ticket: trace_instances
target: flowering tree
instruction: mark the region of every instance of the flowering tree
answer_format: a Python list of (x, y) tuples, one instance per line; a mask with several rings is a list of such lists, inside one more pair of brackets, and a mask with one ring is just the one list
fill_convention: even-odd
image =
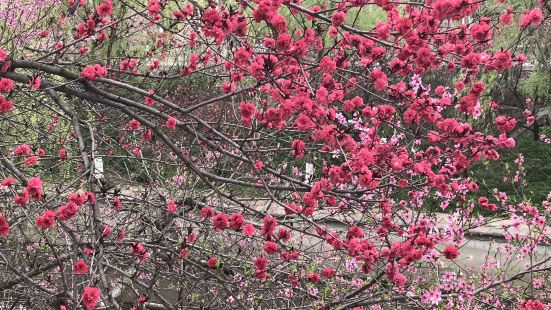
[[(0, 50), (1, 205), (0, 214), (0, 287), (12, 303), (28, 304), (31, 308), (92, 309), (298, 308), (337, 309), (354, 308), (545, 309), (550, 299), (550, 202), (531, 202), (496, 191), (494, 197), (471, 198), (479, 187), (467, 171), (479, 161), (499, 160), (499, 150), (513, 148), (516, 119), (500, 111), (500, 103), (487, 101), (481, 74), (493, 71), (502, 73), (528, 60), (515, 50), (526, 35), (547, 24), (551, 7), (547, 0), (514, 9), (502, 1), (449, 0), (421, 1), (355, 0), (316, 2), (266, 0), (225, 2), (71, 0), (64, 4), (55, 0), (17, 1), (15, 6), (4, 0), (0, 9), (10, 17), (1, 23)], [(475, 234), (499, 217), (510, 219), (499, 227), (498, 241), (473, 267), (463, 250)], [(508, 27), (521, 29), (508, 48), (493, 50), (492, 38)], [(476, 118), (490, 116), (493, 125), (478, 129)], [(518, 158), (518, 177), (522, 177), (522, 158)], [(306, 163), (315, 167), (305, 175)]]

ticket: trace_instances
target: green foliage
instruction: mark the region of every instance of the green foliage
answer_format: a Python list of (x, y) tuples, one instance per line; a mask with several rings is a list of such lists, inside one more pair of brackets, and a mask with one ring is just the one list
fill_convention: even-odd
[[(535, 141), (531, 132), (524, 132), (516, 138), (517, 146), (514, 150), (501, 152), (499, 161), (486, 161), (473, 168), (472, 173), (475, 178), (479, 181), (480, 189), (476, 196), (478, 197), (483, 196), (492, 197), (495, 188), (507, 193), (511, 197), (518, 195), (533, 202), (543, 201), (551, 190), (551, 161), (548, 160), (551, 153), (551, 146), (540, 141)], [(520, 184), (512, 182), (518, 166), (514, 162), (520, 152), (525, 158), (524, 165), (524, 182)], [(551, 133), (551, 128), (547, 127), (544, 133), (548, 134)], [(503, 181), (505, 177), (508, 181)]]
[(551, 73), (543, 70), (538, 70), (533, 72), (529, 77), (521, 81), (519, 89), (522, 95), (526, 97), (537, 98), (544, 102), (551, 102)]
[(379, 22), (386, 21), (387, 16), (384, 10), (377, 6), (371, 6), (360, 8), (352, 8), (348, 11), (346, 24), (351, 25), (356, 28), (362, 30), (366, 31), (370, 30), (374, 28), (376, 23)]

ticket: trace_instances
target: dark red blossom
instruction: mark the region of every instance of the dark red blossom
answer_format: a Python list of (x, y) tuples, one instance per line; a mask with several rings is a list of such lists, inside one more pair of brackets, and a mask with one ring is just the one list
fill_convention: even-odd
[(174, 130), (176, 128), (177, 122), (176, 118), (172, 117), (169, 117), (166, 121), (166, 123), (165, 123), (168, 129)]
[(228, 215), (222, 213), (220, 213), (216, 215), (212, 218), (213, 225), (217, 230), (222, 230), (228, 227)]
[(261, 231), (261, 235), (265, 237), (271, 237), (278, 224), (276, 219), (272, 217), (265, 217), (263, 220), (263, 225)]
[(105, 1), (97, 6), (96, 7), (96, 12), (99, 16), (106, 17), (112, 14), (113, 10), (113, 5), (111, 0), (103, 0)]
[(309, 273), (307, 276), (308, 281), (312, 283), (317, 283), (321, 280), (321, 276), (320, 278), (319, 274), (312, 272), (313, 273)]
[(12, 80), (5, 78), (0, 78), (0, 93), (7, 93), (11, 91), (14, 85)]
[(0, 113), (7, 113), (13, 110), (14, 106), (13, 103), (2, 96), (0, 96)]
[(235, 213), (231, 215), (229, 221), (229, 225), (232, 229), (236, 231), (240, 230), (244, 223), (244, 216), (240, 213)]
[(215, 256), (210, 257), (207, 261), (207, 266), (211, 268), (215, 268), (218, 267), (218, 258)]
[(98, 301), (100, 300), (100, 296), (101, 294), (99, 289), (95, 287), (85, 287), (82, 296), (82, 301), (87, 309), (89, 310), (91, 309), (95, 309)]
[(509, 132), (515, 128), (516, 124), (516, 119), (512, 117), (499, 116), (495, 119), (496, 125), (499, 131), (504, 133)]
[(269, 255), (272, 255), (276, 253), (278, 249), (278, 245), (274, 242), (269, 241), (265, 242), (263, 248), (265, 252)]
[(293, 155), (298, 159), (302, 158), (305, 153), (304, 146), (305, 148), (305, 144), (304, 141), (296, 139), (297, 140), (293, 140), (291, 147), (293, 151)]
[(46, 210), (42, 215), (37, 216), (35, 222), (38, 227), (45, 230), (51, 228), (55, 223), (55, 218), (56, 214), (54, 211), (50, 210)]
[(518, 304), (518, 309), (521, 310), (544, 310), (548, 309), (545, 304), (544, 304), (539, 300), (528, 300)]
[(38, 177), (32, 177), (28, 179), (26, 189), (28, 194), (37, 198), (41, 198), (43, 189), (42, 180)]
[(332, 24), (334, 27), (338, 27), (342, 25), (346, 19), (346, 14), (345, 12), (337, 11), (333, 13), (331, 20), (332, 20)]
[(243, 234), (249, 237), (253, 236), (255, 234), (256, 230), (256, 228), (251, 224), (246, 224), (243, 228)]
[(519, 25), (520, 28), (524, 28), (528, 26), (536, 26), (540, 24), (542, 22), (543, 18), (543, 14), (541, 10), (541, 9), (537, 7), (533, 9), (522, 14), (521, 21)]
[(455, 246), (450, 245), (446, 247), (443, 252), (442, 252), (445, 258), (451, 260), (456, 259), (460, 254), (460, 253)]
[(81, 274), (85, 274), (88, 273), (89, 267), (85, 262), (84, 260), (80, 259), (76, 261), (73, 267), (73, 273), (81, 275)]
[(69, 201), (68, 203), (59, 207), (56, 212), (56, 217), (61, 220), (64, 221), (71, 219), (78, 211), (78, 205), (72, 201)]
[(328, 267), (327, 267), (323, 269), (322, 270), (321, 274), (322, 272), (323, 277), (327, 278), (331, 278), (331, 277), (335, 276), (336, 272), (335, 269)]
[(9, 177), (1, 181), (0, 184), (2, 186), (8, 187), (11, 186), (15, 183), (15, 179), (13, 177)]
[(215, 212), (213, 208), (209, 207), (205, 207), (201, 209), (201, 216), (203, 219), (213, 217), (215, 214)]
[(1, 237), (6, 238), (8, 235), (10, 231), (10, 225), (6, 218), (4, 216), (0, 215), (0, 236), (3, 236)]
[(149, 253), (148, 253), (146, 248), (139, 242), (136, 243), (131, 245), (130, 248), (130, 253), (132, 254), (139, 259), (140, 262), (143, 262), (149, 258)]

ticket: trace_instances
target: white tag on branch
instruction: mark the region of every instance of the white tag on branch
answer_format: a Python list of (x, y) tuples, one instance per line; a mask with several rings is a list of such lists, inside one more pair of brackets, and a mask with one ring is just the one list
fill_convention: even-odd
[(308, 185), (309, 184), (311, 183), (314, 171), (314, 165), (311, 163), (306, 163), (305, 172), (305, 181)]
[(104, 177), (104, 168), (103, 161), (102, 157), (95, 157), (94, 160), (94, 177), (97, 179), (103, 179)]

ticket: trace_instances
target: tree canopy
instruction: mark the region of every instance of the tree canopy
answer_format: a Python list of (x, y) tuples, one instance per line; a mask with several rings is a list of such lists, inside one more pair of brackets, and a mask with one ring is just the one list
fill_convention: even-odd
[[(550, 304), (551, 195), (537, 202), (523, 192), (524, 157), (518, 156), (510, 169), (514, 194), (501, 188), (480, 195), (481, 181), (472, 176), (472, 168), (500, 160), (505, 151), (514, 150), (519, 133), (530, 129), (539, 143), (551, 143), (540, 129), (548, 125), (551, 69), (549, 32), (551, 4), (547, 1), (436, 0), (417, 1), (362, 0), (324, 1), (277, 0), (229, 1), (132, 0), (19, 0), (0, 3), (0, 110), (0, 271), (3, 276), (0, 286), (10, 302), (36, 309), (449, 309), (546, 309)], [(468, 252), (483, 239), (487, 252)]]

